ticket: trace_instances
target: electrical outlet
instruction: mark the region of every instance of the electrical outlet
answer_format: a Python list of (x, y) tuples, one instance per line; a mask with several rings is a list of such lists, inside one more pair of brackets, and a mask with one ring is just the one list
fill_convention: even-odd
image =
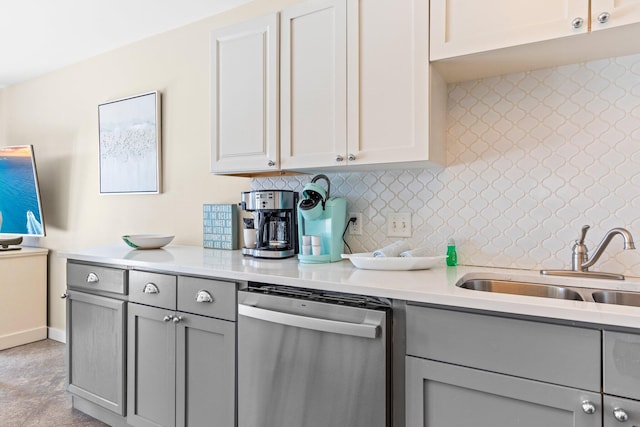
[(412, 231), (411, 216), (411, 212), (396, 212), (388, 214), (387, 219), (387, 224), (388, 228), (387, 232), (387, 236), (392, 237), (411, 237)]
[(348, 230), (350, 235), (362, 235), (362, 213), (349, 213), (349, 217), (347, 218), (355, 218), (355, 222), (349, 222), (349, 228)]

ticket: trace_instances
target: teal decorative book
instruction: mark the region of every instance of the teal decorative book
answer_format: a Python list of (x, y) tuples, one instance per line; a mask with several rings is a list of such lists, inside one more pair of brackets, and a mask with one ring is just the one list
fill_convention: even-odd
[(203, 244), (205, 248), (223, 249), (232, 250), (238, 249), (238, 221), (237, 206), (234, 204), (203, 204)]

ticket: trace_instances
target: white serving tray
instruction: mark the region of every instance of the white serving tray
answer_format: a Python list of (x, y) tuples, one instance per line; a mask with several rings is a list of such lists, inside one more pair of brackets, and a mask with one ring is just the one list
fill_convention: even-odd
[(436, 265), (442, 260), (446, 258), (446, 255), (429, 257), (373, 257), (373, 253), (358, 253), (354, 254), (341, 254), (342, 259), (349, 259), (354, 266), (361, 269), (380, 270), (415, 270), (428, 269)]

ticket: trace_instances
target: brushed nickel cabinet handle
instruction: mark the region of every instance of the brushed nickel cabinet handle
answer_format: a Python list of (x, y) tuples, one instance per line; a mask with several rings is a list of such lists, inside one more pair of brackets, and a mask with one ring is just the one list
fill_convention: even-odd
[(607, 23), (608, 22), (610, 17), (610, 13), (606, 12), (601, 12), (597, 17), (597, 21), (601, 24)]
[(628, 421), (629, 417), (625, 410), (621, 408), (614, 408), (613, 413), (614, 416), (616, 420), (620, 422), (624, 422)]
[(86, 282), (89, 283), (97, 283), (99, 282), (99, 278), (98, 275), (92, 272), (91, 272), (87, 275)]
[(590, 401), (584, 400), (586, 401), (583, 401), (581, 406), (583, 410), (586, 414), (594, 414), (596, 411), (596, 406)]
[(151, 283), (147, 283), (144, 287), (143, 289), (143, 293), (146, 294), (157, 294), (159, 293), (159, 289), (158, 288), (155, 284)]
[(578, 29), (581, 28), (584, 22), (584, 19), (580, 17), (575, 17), (571, 22), (571, 24), (574, 29)]
[(212, 303), (215, 301), (214, 300), (212, 296), (208, 291), (204, 290), (199, 290), (196, 296), (196, 302), (201, 303)]

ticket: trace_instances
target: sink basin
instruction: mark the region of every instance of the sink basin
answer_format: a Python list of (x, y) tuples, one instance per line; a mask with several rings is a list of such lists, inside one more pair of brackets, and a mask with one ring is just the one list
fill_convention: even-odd
[(598, 303), (613, 304), (629, 306), (640, 307), (640, 293), (629, 292), (619, 291), (597, 291), (592, 293), (594, 301)]
[[(577, 292), (571, 289), (561, 286), (549, 285), (526, 282), (511, 281), (488, 279), (471, 279), (456, 285), (462, 288), (479, 291), (509, 294), (550, 298), (580, 301), (584, 301), (584, 298)], [(640, 297), (637, 302), (640, 306)]]

